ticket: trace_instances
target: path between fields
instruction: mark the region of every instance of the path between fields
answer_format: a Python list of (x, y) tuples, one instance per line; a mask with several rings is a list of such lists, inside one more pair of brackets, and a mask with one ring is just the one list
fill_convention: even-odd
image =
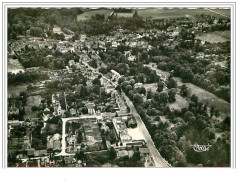
[(205, 8), (205, 10), (207, 10), (211, 12), (213, 12), (219, 15), (226, 17), (226, 18), (230, 18), (230, 17), (220, 13), (208, 8)]
[[(198, 96), (200, 103), (201, 101), (204, 105), (205, 104), (207, 103), (209, 107), (213, 106), (218, 109), (221, 113), (221, 118), (223, 119), (227, 116), (229, 115), (230, 117), (230, 103), (218, 97), (212, 93), (209, 92), (193, 84), (189, 83), (183, 83), (181, 79), (182, 78), (174, 77), (173, 77), (176, 81), (179, 87), (180, 86), (184, 84), (188, 87), (190, 94), (194, 94)], [(156, 73), (160, 75), (165, 75), (163, 76), (168, 77), (169, 75), (169, 73), (156, 68), (157, 67), (153, 67), (150, 65), (145, 65), (156, 71)]]

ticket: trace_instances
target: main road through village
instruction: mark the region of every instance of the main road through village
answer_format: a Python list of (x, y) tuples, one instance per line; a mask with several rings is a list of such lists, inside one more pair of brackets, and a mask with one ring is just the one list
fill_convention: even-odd
[(158, 167), (170, 167), (169, 163), (164, 159), (163, 158), (160, 154), (156, 148), (148, 131), (145, 125), (140, 116), (137, 112), (133, 104), (127, 96), (123, 93), (122, 93), (132, 114), (135, 118), (138, 126), (139, 126), (138, 130), (142, 133), (147, 144), (147, 147), (150, 149), (151, 155), (155, 163), (155, 166)]

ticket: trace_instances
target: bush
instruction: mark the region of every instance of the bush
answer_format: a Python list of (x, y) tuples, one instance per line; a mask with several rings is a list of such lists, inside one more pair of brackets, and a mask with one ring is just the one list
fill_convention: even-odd
[(36, 106), (32, 106), (31, 110), (34, 112), (37, 111), (37, 107)]

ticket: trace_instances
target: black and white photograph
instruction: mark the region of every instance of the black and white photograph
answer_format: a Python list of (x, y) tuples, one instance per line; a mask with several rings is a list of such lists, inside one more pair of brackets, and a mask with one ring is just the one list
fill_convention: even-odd
[(53, 166), (80, 167), (80, 166), (119, 167), (130, 166), (134, 167), (207, 166), (230, 166), (230, 9), (188, 8), (100, 8), (96, 9), (82, 8), (8, 8), (8, 60), (8, 167), (34, 166), (41, 167)]
[(153, 3), (98, 3), (93, 4), (62, 2), (43, 3), (12, 2), (3, 4), (2, 77), (2, 161), (4, 169), (49, 169), (64, 168), (79, 171), (86, 168), (97, 168), (105, 170), (127, 168), (153, 168), (158, 174), (161, 169), (181, 168), (185, 169), (194, 168), (198, 169), (209, 168), (223, 169), (236, 167), (235, 152), (235, 65), (235, 21), (235, 3), (205, 4), (184, 4), (179, 2), (167, 4)]

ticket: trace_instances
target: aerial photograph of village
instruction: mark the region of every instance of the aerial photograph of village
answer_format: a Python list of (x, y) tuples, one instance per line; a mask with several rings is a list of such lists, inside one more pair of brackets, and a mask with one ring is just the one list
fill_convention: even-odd
[(231, 161), (231, 56), (231, 14), (229, 8), (175, 8), (159, 7), (139, 8), (133, 7), (119, 8), (54, 7), (20, 7), (7, 9), (7, 105), (7, 167), (173, 167), (231, 167)]

